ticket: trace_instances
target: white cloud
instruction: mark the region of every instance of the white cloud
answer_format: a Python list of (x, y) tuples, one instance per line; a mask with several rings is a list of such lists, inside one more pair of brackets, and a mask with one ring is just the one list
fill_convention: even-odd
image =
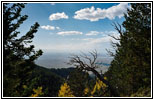
[(118, 34), (118, 32), (116, 31), (106, 31), (103, 33), (108, 34)]
[(95, 34), (95, 36), (99, 34), (103, 35), (101, 36), (106, 36), (112, 34), (118, 34), (118, 32), (116, 31), (107, 31), (101, 32), (95, 31), (91, 31), (87, 33), (84, 35), (89, 36), (94, 36)]
[(64, 19), (68, 19), (68, 16), (63, 12), (61, 13), (56, 13), (52, 14), (49, 16), (49, 20), (52, 20), (50, 21), (55, 20)]
[(60, 30), (60, 27), (57, 27), (48, 25), (44, 25), (40, 27), (43, 29), (48, 30)]
[(88, 41), (93, 40), (93, 38), (85, 38), (81, 40)]
[(55, 27), (54, 26), (46, 25), (47, 26), (44, 25), (40, 27), (43, 29), (48, 30), (55, 30)]
[[(75, 51), (86, 51), (84, 52), (89, 51), (91, 51), (95, 49), (99, 51), (100, 52), (104, 51), (105, 52), (106, 52), (105, 49), (113, 47), (110, 45), (111, 40), (114, 42), (118, 42), (116, 41), (111, 37), (109, 36), (105, 36), (107, 37), (95, 38), (90, 38), (78, 39), (80, 38), (71, 39), (71, 42), (67, 43), (63, 42), (64, 43), (60, 43), (57, 45), (56, 43), (56, 45), (52, 44), (52, 45), (54, 45), (54, 49), (53, 47), (52, 49), (51, 43), (48, 47), (43, 47), (46, 48), (51, 49), (55, 51), (59, 51), (57, 50), (70, 52)], [(116, 36), (120, 36), (117, 34), (113, 35)], [(76, 41), (78, 42), (75, 42)]]
[(96, 44), (94, 45), (106, 42), (109, 42), (114, 39), (111, 38), (113, 37), (107, 36), (99, 38), (86, 38), (81, 40), (87, 41), (88, 45), (89, 44), (93, 45)]
[(91, 43), (96, 44), (98, 43), (109, 42), (113, 39), (111, 38), (113, 37), (107, 36), (106, 37), (98, 38), (92, 40)]
[(106, 36), (101, 38), (97, 38), (90, 41), (92, 44), (97, 44), (105, 42), (109, 42), (114, 41), (112, 42), (116, 42), (118, 41), (111, 37), (112, 35), (113, 36), (117, 38), (119, 37), (119, 34), (114, 34), (116, 33), (112, 34), (111, 35), (111, 36)]
[(63, 31), (61, 32), (56, 33), (59, 35), (64, 35), (62, 36), (67, 35), (80, 35), (84, 33), (77, 31)]
[(129, 8), (129, 7), (128, 3), (121, 3), (115, 6), (109, 7), (111, 8), (105, 9), (97, 8), (95, 9), (93, 5), (91, 8), (86, 8), (79, 10), (74, 13), (77, 14), (73, 17), (76, 19), (83, 20), (98, 21), (98, 20), (107, 18), (111, 20), (115, 18), (116, 16), (120, 18), (127, 12), (127, 8)]
[[(53, 42), (52, 40), (51, 44), (48, 44), (39, 46), (39, 48), (43, 48), (48, 50), (50, 51), (54, 51), (58, 52), (58, 51), (62, 52), (60, 51), (65, 52), (63, 51), (70, 52), (74, 52), (74, 51), (78, 52), (83, 51), (83, 52), (92, 51), (95, 49), (99, 52), (103, 52), (107, 53), (105, 49), (112, 49), (112, 47), (110, 43), (111, 43), (111, 41), (115, 42), (119, 42), (115, 40), (111, 37), (109, 36), (103, 36), (105, 37), (91, 38), (85, 38), (87, 37), (79, 38), (75, 37), (70, 39), (72, 41), (69, 41), (69, 38), (67, 42), (59, 41), (61, 42)], [(115, 33), (111, 34), (110, 35), (117, 37), (119, 37), (119, 34)], [(66, 36), (66, 33), (68, 34), (69, 32), (72, 33), (72, 32), (68, 31), (67, 32), (65, 31), (64, 33), (63, 31), (63, 35), (65, 33)], [(109, 32), (111, 31), (107, 31), (105, 32)]]
[(60, 27), (56, 27), (57, 30), (60, 30)]
[(110, 33), (111, 36), (107, 35), (103, 37), (99, 38), (85, 38), (81, 40), (88, 41), (88, 44), (94, 45), (106, 42), (111, 42), (111, 41), (115, 42), (118, 41), (111, 37), (112, 36), (113, 36), (117, 38), (119, 37), (119, 34), (114, 31), (106, 31), (104, 32)]
[(51, 3), (51, 5), (55, 5), (55, 3)]
[(100, 34), (100, 32), (96, 31), (91, 31), (86, 34), (87, 36), (96, 35)]

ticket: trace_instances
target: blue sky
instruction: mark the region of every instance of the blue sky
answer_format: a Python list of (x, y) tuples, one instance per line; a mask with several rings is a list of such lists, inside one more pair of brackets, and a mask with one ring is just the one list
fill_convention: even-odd
[(22, 15), (26, 14), (29, 16), (27, 20), (23, 23), (19, 29), (22, 33), (24, 33), (28, 31), (31, 25), (32, 25), (36, 22), (37, 22), (41, 25), (40, 26), (37, 33), (36, 33), (32, 44), (34, 44), (36, 49), (41, 49), (45, 52), (64, 52), (91, 51), (95, 49), (99, 52), (102, 53), (107, 53), (105, 49), (111, 49), (111, 40), (114, 41), (109, 35), (114, 35), (112, 36), (118, 37), (119, 35), (112, 25), (113, 22), (117, 22), (121, 24), (124, 20), (123, 13), (127, 13), (126, 9), (130, 6), (126, 3), (28, 3), (24, 9), (22, 11)]

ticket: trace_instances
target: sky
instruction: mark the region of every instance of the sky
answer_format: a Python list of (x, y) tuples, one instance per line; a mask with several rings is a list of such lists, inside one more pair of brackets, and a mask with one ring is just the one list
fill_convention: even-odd
[(108, 35), (111, 35), (117, 37), (119, 36), (118, 32), (114, 29), (113, 22), (117, 22), (121, 24), (125, 20), (123, 14), (127, 12), (127, 8), (129, 8), (129, 4), (127, 3), (28, 3), (24, 9), (22, 11), (22, 15), (28, 15), (28, 19), (23, 23), (19, 29), (22, 33), (26, 33), (30, 28), (30, 26), (37, 22), (41, 25), (40, 26), (37, 33), (36, 33), (32, 44), (34, 44), (36, 49), (42, 49), (44, 53), (45, 52), (76, 52), (80, 51), (85, 52), (89, 51), (96, 50), (101, 53), (107, 53), (105, 49), (112, 49), (111, 42), (111, 41), (116, 42), (113, 38)]

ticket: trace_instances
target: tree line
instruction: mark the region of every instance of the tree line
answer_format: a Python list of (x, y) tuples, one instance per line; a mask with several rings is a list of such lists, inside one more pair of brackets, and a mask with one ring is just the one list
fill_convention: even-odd
[[(81, 53), (81, 55), (74, 55), (70, 56), (70, 60), (68, 64), (77, 67), (71, 71), (71, 69), (67, 70), (63, 69), (62, 71), (66, 72), (67, 74), (59, 72), (60, 70), (49, 69), (43, 68), (35, 64), (35, 60), (43, 54), (42, 50), (34, 51), (34, 45), (30, 44), (34, 36), (37, 31), (39, 26), (38, 22), (34, 23), (30, 28), (29, 31), (20, 37), (17, 36), (21, 33), (17, 30), (20, 26), (28, 17), (27, 15), (21, 15), (22, 10), (26, 4), (20, 3), (15, 3), (10, 5), (6, 3), (3, 3), (3, 97), (26, 97), (30, 96), (34, 97), (43, 96), (48, 97), (52, 96), (69, 97), (127, 97), (135, 96), (140, 97), (146, 97), (151, 96), (151, 32), (151, 3), (131, 3), (131, 8), (127, 9), (127, 13), (124, 16), (125, 20), (121, 25), (117, 23), (113, 23), (114, 27), (120, 35), (118, 38), (113, 36), (110, 36), (119, 41), (119, 42), (111, 44), (115, 50), (115, 52), (108, 51), (109, 54), (114, 57), (114, 58), (107, 72), (103, 73), (99, 73), (96, 69), (99, 67), (97, 63), (97, 57), (98, 55), (96, 50), (88, 53), (91, 55), (87, 55), (86, 53)], [(94, 79), (89, 76), (88, 72), (92, 72), (95, 76)]]

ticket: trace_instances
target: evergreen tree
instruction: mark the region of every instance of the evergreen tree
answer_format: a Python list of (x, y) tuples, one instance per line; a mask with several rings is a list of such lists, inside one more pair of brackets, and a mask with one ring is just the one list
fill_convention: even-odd
[(89, 81), (89, 74), (78, 69), (73, 69), (75, 70), (71, 72), (67, 81), (70, 87), (70, 88), (75, 96), (77, 97), (81, 97), (86, 96), (84, 94), (84, 90), (87, 86)]
[(11, 4), (4, 3), (3, 6), (3, 93), (4, 95), (2, 96), (22, 96), (27, 94), (22, 94), (23, 88), (24, 90), (23, 85), (29, 84), (30, 78), (29, 78), (34, 67), (34, 60), (36, 60), (41, 54), (42, 56), (42, 52), (41, 50), (35, 51), (34, 49), (34, 45), (27, 45), (32, 42), (32, 40), (34, 37), (34, 33), (36, 33), (39, 26), (40, 25), (36, 22), (30, 29), (26, 34), (20, 37), (17, 35), (21, 33), (17, 30), (20, 26), (28, 17), (27, 15), (21, 15), (21, 11), (25, 6), (25, 4), (20, 3), (22, 4), (17, 3)]
[(116, 52), (114, 56), (114, 60), (111, 63), (111, 67), (110, 67), (108, 72), (107, 72), (110, 84), (115, 87), (120, 95), (121, 96), (129, 96), (133, 93), (137, 92), (139, 88), (144, 87), (150, 87), (151, 85), (151, 4), (147, 3), (134, 3), (136, 4), (131, 4), (131, 9), (128, 9), (127, 14), (125, 14), (125, 20), (122, 25), (123, 25), (124, 30), (121, 30), (121, 26), (119, 29), (117, 25), (115, 25), (115, 27), (120, 34), (120, 39), (119, 43), (116, 43), (115, 46), (117, 47)]

